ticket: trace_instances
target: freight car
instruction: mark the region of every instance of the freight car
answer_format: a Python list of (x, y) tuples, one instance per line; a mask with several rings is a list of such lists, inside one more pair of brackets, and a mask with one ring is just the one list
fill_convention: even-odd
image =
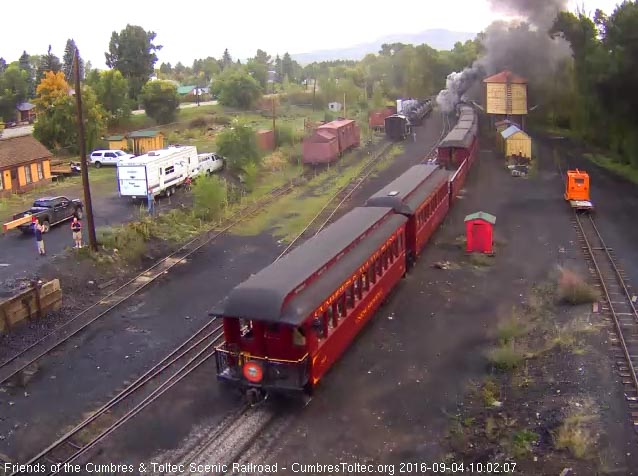
[(356, 208), (294, 250), (233, 289), (211, 314), (223, 319), (225, 342), (216, 348), (217, 378), (245, 390), (251, 398), (257, 398), (267, 392), (311, 392), (344, 351), (405, 274), (447, 213), (456, 190), (462, 186), (474, 157), (467, 157), (455, 172), (433, 165), (420, 165), (413, 167), (369, 199), (364, 207)]
[(369, 127), (374, 130), (378, 131), (382, 131), (385, 127), (385, 119), (390, 116), (396, 113), (396, 107), (388, 107), (378, 110), (371, 111), (369, 114)]
[(360, 131), (355, 121), (351, 120), (343, 119), (327, 123), (318, 127), (312, 135), (303, 141), (302, 152), (302, 159), (303, 163), (312, 165), (323, 164), (327, 164), (335, 161), (348, 150), (360, 146)]
[(411, 127), (409, 122), (406, 116), (397, 114), (386, 117), (385, 122), (385, 133), (387, 138), (393, 141), (399, 141), (403, 140), (410, 135), (411, 131)]

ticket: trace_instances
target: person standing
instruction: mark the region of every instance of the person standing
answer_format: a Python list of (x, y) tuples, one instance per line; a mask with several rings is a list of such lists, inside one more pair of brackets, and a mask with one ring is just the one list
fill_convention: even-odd
[(154, 210), (154, 204), (155, 206), (154, 200), (155, 202), (153, 194), (149, 191), (147, 195), (148, 207), (148, 212), (149, 214), (153, 214)]
[(81, 231), (82, 229), (82, 225), (80, 221), (79, 221), (77, 217), (73, 217), (73, 220), (71, 224), (72, 234), (76, 249), (82, 248), (82, 235)]
[(37, 247), (39, 254), (43, 256), (46, 255), (43, 238), (43, 228), (38, 219), (36, 218), (34, 222), (34, 232), (36, 239)]

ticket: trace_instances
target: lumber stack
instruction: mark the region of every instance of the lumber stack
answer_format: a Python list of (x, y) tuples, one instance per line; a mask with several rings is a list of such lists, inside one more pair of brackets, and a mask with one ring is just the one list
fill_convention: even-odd
[(25, 319), (40, 318), (44, 317), (50, 312), (60, 309), (62, 298), (62, 292), (59, 280), (55, 279), (46, 283), (33, 283), (31, 287), (12, 297), (0, 302), (0, 333), (5, 333)]

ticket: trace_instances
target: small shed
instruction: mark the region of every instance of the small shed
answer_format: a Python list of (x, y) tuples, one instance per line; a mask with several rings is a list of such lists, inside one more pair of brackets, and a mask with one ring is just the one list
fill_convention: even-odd
[(166, 140), (163, 133), (159, 131), (137, 131), (129, 134), (128, 137), (133, 141), (133, 153), (136, 155), (142, 155), (150, 151), (161, 149), (166, 146)]
[(17, 122), (26, 122), (33, 123), (36, 117), (36, 112), (35, 105), (31, 103), (27, 102), (23, 102), (16, 106), (17, 114)]
[(126, 136), (121, 134), (114, 135), (108, 136), (107, 135), (106, 140), (108, 143), (109, 150), (128, 150), (129, 146)]
[(328, 108), (330, 111), (334, 111), (336, 112), (341, 111), (342, 108), (342, 104), (338, 102), (331, 102), (328, 104)]
[(503, 139), (503, 144), (505, 157), (509, 157), (517, 155), (520, 155), (529, 159), (532, 157), (531, 150), (531, 140), (530, 136), (516, 126), (512, 125), (501, 132), (501, 136)]
[(477, 252), (487, 254), (493, 254), (493, 228), (497, 217), (485, 212), (478, 212), (466, 216), (464, 221), (466, 226), (466, 237), (467, 243), (466, 248), (466, 252), (470, 253)]

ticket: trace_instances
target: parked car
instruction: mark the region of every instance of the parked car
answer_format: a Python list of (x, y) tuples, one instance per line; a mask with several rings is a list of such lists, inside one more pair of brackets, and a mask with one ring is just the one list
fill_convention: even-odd
[(225, 163), (225, 159), (221, 156), (214, 153), (201, 153), (203, 154), (198, 154), (199, 166), (197, 175), (203, 174), (210, 175), (215, 172), (223, 169)]
[(103, 165), (117, 165), (120, 160), (124, 160), (134, 158), (135, 156), (131, 154), (128, 154), (121, 150), (97, 150), (92, 152), (89, 158), (90, 163), (94, 165), (97, 169)]
[[(60, 196), (54, 197), (42, 197), (34, 201), (33, 206), (29, 209), (13, 216), (13, 221), (28, 216), (39, 218), (40, 223), (43, 227), (43, 232), (49, 232), (50, 226), (68, 220), (75, 216), (80, 220), (83, 216), (83, 203), (78, 199), (70, 199)], [(31, 233), (33, 228), (32, 222), (27, 222), (16, 227), (24, 233)]]

